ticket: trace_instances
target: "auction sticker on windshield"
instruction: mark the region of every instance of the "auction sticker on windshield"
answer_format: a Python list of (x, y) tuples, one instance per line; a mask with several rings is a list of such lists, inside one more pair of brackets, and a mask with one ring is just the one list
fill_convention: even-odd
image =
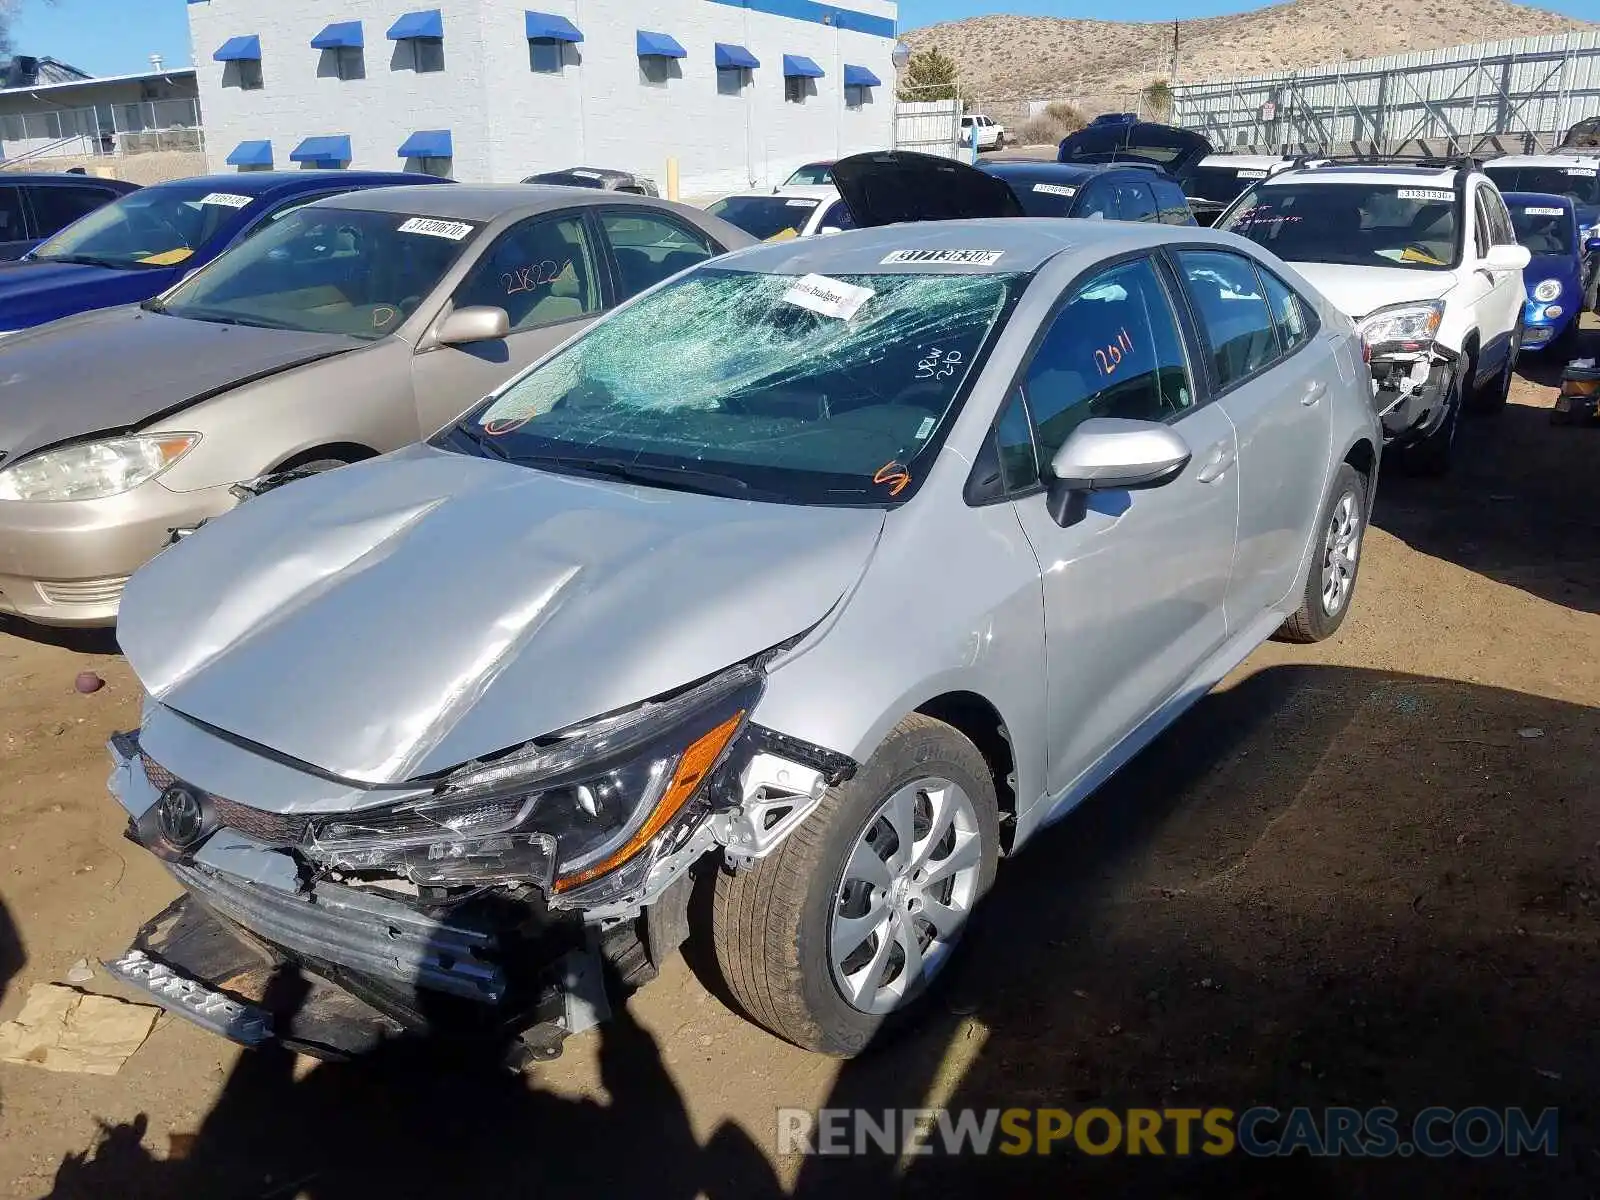
[(873, 289), (850, 284), (818, 274), (808, 274), (797, 281), (783, 296), (784, 301), (823, 315), (847, 321), (876, 293)]
[(946, 264), (984, 266), (992, 266), (1003, 257), (1003, 252), (971, 249), (943, 249), (939, 250), (902, 250), (892, 252), (881, 260), (880, 265), (908, 264), (927, 265), (941, 265)]
[(1399, 188), (1398, 197), (1402, 199), (1449, 203), (1454, 201), (1455, 197), (1453, 192), (1445, 190)]
[(1531, 206), (1522, 210), (1525, 214), (1530, 216), (1553, 217), (1559, 217), (1564, 215), (1564, 210), (1557, 207), (1535, 207)]
[(1035, 183), (1031, 189), (1036, 193), (1041, 193), (1058, 195), (1070, 197), (1076, 194), (1078, 188), (1070, 186), (1045, 183)]
[(1264, 170), (1250, 169), (1242, 169), (1237, 172), (1236, 178), (1246, 180), (1256, 180), (1268, 178), (1268, 172)]
[(444, 238), (454, 241), (461, 241), (473, 232), (475, 227), (468, 223), (426, 218), (415, 217), (406, 220), (397, 228), (400, 233), (415, 233)]
[(245, 195), (217, 192), (206, 194), (198, 203), (205, 205), (215, 205), (238, 209), (246, 207), (253, 203), (255, 197)]

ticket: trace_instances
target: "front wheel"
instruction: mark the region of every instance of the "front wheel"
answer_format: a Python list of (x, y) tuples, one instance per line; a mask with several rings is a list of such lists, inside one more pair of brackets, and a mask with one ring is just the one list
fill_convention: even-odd
[(887, 1020), (898, 1019), (918, 1002), (950, 959), (974, 907), (993, 881), (999, 852), (997, 796), (988, 764), (970, 740), (943, 722), (914, 713), (899, 724), (854, 779), (828, 792), (815, 812), (771, 855), (744, 873), (718, 876), (711, 932), (721, 972), (735, 998), (753, 1020), (803, 1049), (847, 1058), (862, 1051)]
[(1345, 462), (1336, 474), (1333, 488), (1319, 518), (1319, 547), (1308, 574), (1300, 607), (1279, 630), (1277, 640), (1308, 644), (1330, 638), (1344, 622), (1353, 600), (1368, 512), (1366, 480)]

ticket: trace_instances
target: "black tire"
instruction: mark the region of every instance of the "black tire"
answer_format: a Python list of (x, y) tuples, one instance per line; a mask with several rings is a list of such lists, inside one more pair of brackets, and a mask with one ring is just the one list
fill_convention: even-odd
[(1000, 133), (997, 137), (994, 149), (997, 152), (1005, 149), (1006, 141), (1004, 133)]
[(773, 854), (742, 874), (721, 873), (716, 882), (711, 934), (721, 973), (738, 1003), (752, 1020), (803, 1049), (846, 1058), (860, 1053), (887, 1022), (898, 1023), (916, 1013), (926, 989), (886, 1016), (866, 1013), (849, 1004), (835, 981), (828, 954), (832, 912), (847, 860), (884, 802), (904, 785), (931, 774), (958, 784), (971, 800), (981, 845), (975, 902), (990, 888), (998, 862), (999, 824), (995, 784), (986, 760), (971, 741), (948, 724), (914, 713), (899, 723), (854, 779), (827, 792), (817, 809)]
[(1455, 438), (1461, 415), (1463, 390), (1471, 376), (1474, 363), (1469, 359), (1465, 380), (1459, 379), (1452, 385), (1451, 395), (1446, 399), (1447, 411), (1439, 426), (1428, 436), (1404, 448), (1400, 456), (1400, 465), (1407, 474), (1420, 477), (1439, 477), (1448, 473), (1453, 463)]
[[(1278, 630), (1276, 640), (1295, 643), (1311, 643), (1325, 640), (1337, 632), (1347, 616), (1354, 601), (1361, 560), (1360, 548), (1364, 543), (1367, 530), (1368, 503), (1367, 480), (1345, 462), (1336, 473), (1333, 486), (1319, 515), (1317, 529), (1317, 546), (1307, 576), (1300, 607)], [(1352, 502), (1357, 523), (1356, 552), (1347, 590), (1336, 611), (1330, 612), (1324, 594), (1324, 571), (1329, 559), (1329, 534), (1336, 514), (1347, 497)]]

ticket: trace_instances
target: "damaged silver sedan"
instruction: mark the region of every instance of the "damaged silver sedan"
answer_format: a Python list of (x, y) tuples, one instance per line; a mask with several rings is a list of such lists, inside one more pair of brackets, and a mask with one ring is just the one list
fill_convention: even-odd
[[(1193, 228), (1005, 219), (899, 225), (747, 250), (694, 268), (618, 309), (421, 445), (255, 497), (162, 555), (128, 584), (118, 638), (149, 696), (140, 730), (113, 739), (114, 788), (135, 840), (163, 858), (186, 892), (112, 969), (198, 1022), (243, 1042), (275, 1038), (318, 1053), (354, 1053), (386, 1036), (453, 1031), (513, 1037), (538, 1056), (605, 1015), (607, 978), (639, 984), (689, 935), (710, 941), (730, 990), (751, 1018), (803, 1048), (854, 1055), (940, 976), (1004, 855), (1065, 814), (1268, 636), (1330, 637), (1349, 611), (1381, 442), (1352, 326), (1280, 263), (1240, 239)], [(1003, 217), (1016, 202), (971, 168), (898, 154), (883, 189), (864, 194), (850, 160), (835, 173), (864, 226), (880, 199), (901, 217), (913, 197)], [(286, 966), (300, 979), (289, 1001), (275, 984)]]

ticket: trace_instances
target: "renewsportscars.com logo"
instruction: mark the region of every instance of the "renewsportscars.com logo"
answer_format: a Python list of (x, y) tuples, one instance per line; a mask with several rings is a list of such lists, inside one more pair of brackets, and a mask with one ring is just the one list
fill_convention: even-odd
[(778, 1109), (776, 1149), (780, 1155), (961, 1154), (1041, 1155), (1075, 1153), (1089, 1155), (1171, 1156), (1243, 1154), (1256, 1157), (1425, 1157), (1557, 1155), (1559, 1109), (1547, 1108), (1534, 1115), (1523, 1109), (1425, 1107), (1407, 1120), (1394, 1108), (1329, 1107), (1324, 1109), (1253, 1107), (1238, 1112), (1230, 1108), (1038, 1109)]

